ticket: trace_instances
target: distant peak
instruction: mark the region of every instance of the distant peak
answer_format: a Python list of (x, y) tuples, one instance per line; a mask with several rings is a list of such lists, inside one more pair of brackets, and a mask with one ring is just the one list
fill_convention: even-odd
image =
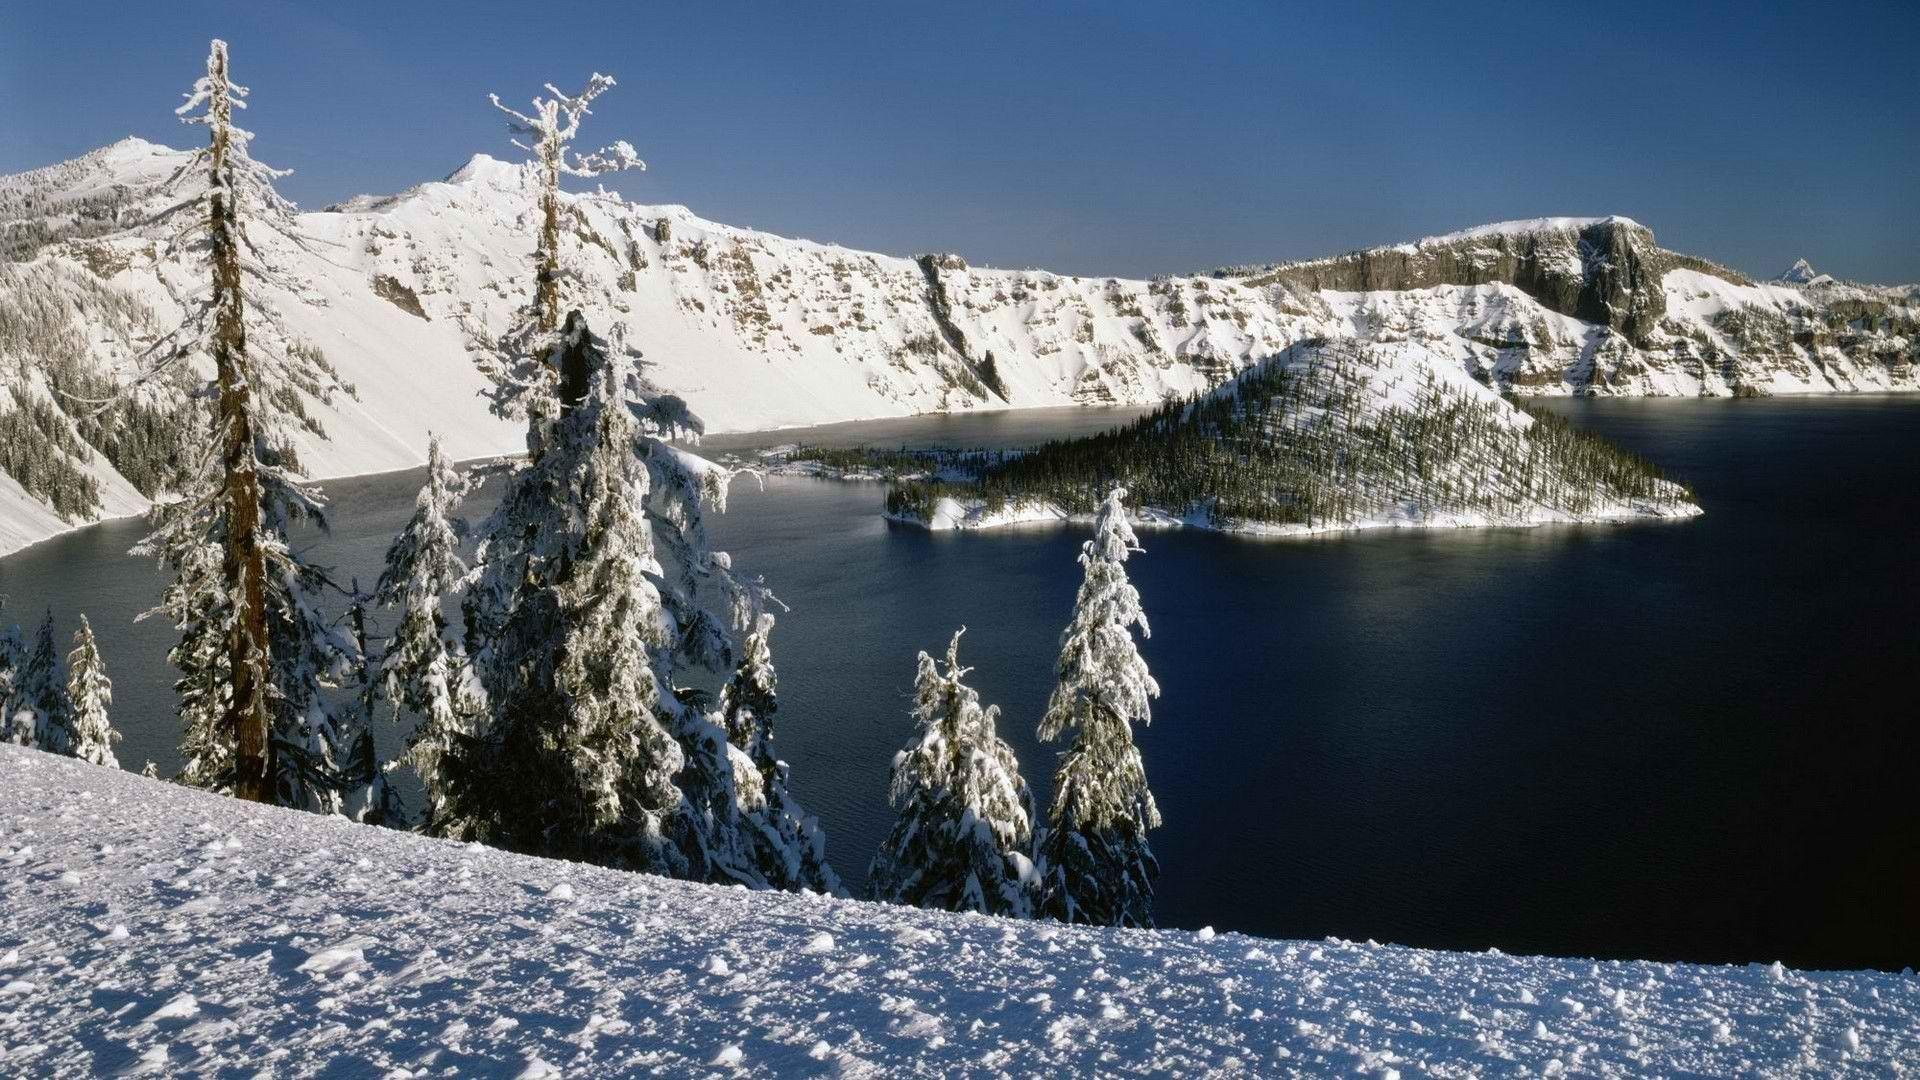
[(129, 135), (84, 156), (82, 160), (88, 159), (132, 162), (157, 157), (175, 157), (186, 155), (188, 151), (153, 142), (142, 137)]
[(1805, 285), (1822, 283), (1833, 280), (1827, 275), (1817, 273), (1808, 260), (1802, 258), (1795, 261), (1791, 267), (1776, 278), (1777, 281), (1790, 284)]
[(482, 184), (519, 186), (523, 173), (522, 167), (518, 164), (501, 160), (484, 153), (476, 153), (464, 165), (446, 178), (446, 183), (457, 184), (477, 183)]

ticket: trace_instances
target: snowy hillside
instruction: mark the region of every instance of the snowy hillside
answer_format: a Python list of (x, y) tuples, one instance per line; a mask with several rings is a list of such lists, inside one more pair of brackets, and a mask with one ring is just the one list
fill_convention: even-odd
[[(1911, 291), (1833, 284), (1755, 284), (1709, 263), (1657, 249), (1650, 231), (1623, 218), (1515, 222), (1309, 263), (1143, 281), (973, 268), (957, 255), (885, 256), (715, 224), (680, 206), (644, 206), (579, 195), (570, 199), (574, 299), (602, 330), (642, 350), (656, 384), (685, 396), (713, 431), (737, 431), (934, 411), (1081, 404), (1145, 404), (1209, 388), (1293, 342), (1318, 336), (1413, 342), (1489, 385), (1524, 393), (1719, 394), (1914, 388), (1920, 302)], [(263, 347), (317, 351), (358, 393), (305, 404), (327, 438), (302, 436), (301, 461), (317, 477), (405, 467), (423, 460), (427, 430), (442, 431), (454, 458), (521, 449), (520, 431), (487, 415), (472, 359), (485, 353), (527, 297), (533, 233), (527, 175), (518, 167), (479, 155), (444, 181), (300, 215), (291, 235), (256, 229), (261, 258), (291, 285), (260, 297), (283, 319)], [(138, 352), (178, 322), (182, 302), (200, 287), (163, 253), (173, 228), (142, 224), (171, 200), (163, 186), (186, 154), (131, 138), (71, 162), (0, 179), (0, 410), (39, 432), (53, 458), (0, 467), (0, 553), (101, 515), (136, 511), (155, 487), (141, 470), (199, 436), (183, 399), (156, 386), (141, 404), (89, 425), (84, 404), (129, 378)], [(98, 491), (60, 495), (59, 469), (77, 469)]]
[(5, 1075), (212, 1074), (272, 1067), (295, 1075), (603, 1075), (615, 1072), (781, 1075), (1416, 1074), (1747, 1075), (1824, 1074), (1899, 1075), (1920, 1060), (1920, 978), (1903, 975), (1522, 958), (1347, 943), (1271, 941), (1230, 934), (1083, 929), (698, 885), (504, 853), (231, 800), (14, 746), (0, 746), (0, 1065)]

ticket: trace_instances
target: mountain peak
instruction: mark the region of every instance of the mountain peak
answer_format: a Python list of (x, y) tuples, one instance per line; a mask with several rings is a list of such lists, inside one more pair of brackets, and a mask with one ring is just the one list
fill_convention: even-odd
[(1817, 273), (1805, 257), (1795, 261), (1791, 267), (1775, 279), (1779, 282), (1798, 285), (1813, 285), (1830, 283), (1833, 279), (1828, 275)]
[(505, 161), (484, 153), (476, 153), (470, 157), (466, 163), (446, 178), (445, 182), (452, 184), (478, 184), (500, 187), (520, 187), (525, 172), (520, 164)]

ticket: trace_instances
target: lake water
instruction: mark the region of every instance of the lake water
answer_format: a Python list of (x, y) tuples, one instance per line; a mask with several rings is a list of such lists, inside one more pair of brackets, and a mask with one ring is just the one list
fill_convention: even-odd
[[(1707, 514), (1688, 523), (1431, 532), (1259, 541), (1188, 532), (1142, 532), (1146, 553), (1129, 564), (1155, 629), (1143, 651), (1165, 692), (1139, 742), (1167, 824), (1152, 836), (1163, 867), (1157, 911), (1162, 923), (1308, 938), (1332, 935), (1435, 947), (1843, 967), (1920, 965), (1920, 621), (1920, 399), (1866, 397), (1753, 401), (1570, 401), (1554, 407), (1694, 483)], [(789, 605), (773, 641), (781, 682), (780, 746), (801, 799), (823, 819), (835, 864), (856, 886), (890, 819), (884, 792), (890, 757), (908, 737), (907, 700), (917, 650), (937, 651), (965, 623), (962, 655), (1044, 802), (1054, 749), (1032, 739), (1078, 578), (1075, 528), (937, 536), (882, 521), (882, 486), (778, 478), (739, 484), (714, 537), (744, 567), (764, 572)], [(165, 625), (130, 623), (162, 584), (151, 564), (124, 555), (144, 527), (124, 521), (81, 530), (0, 561), (8, 619), (30, 625), (50, 603), (66, 631), (79, 611), (91, 614), (115, 683), (122, 763), (176, 763)], [(732, 447), (787, 440), (1012, 446), (1113, 419), (1080, 414), (947, 417), (710, 443)], [(314, 556), (366, 581), (411, 504), (417, 472), (331, 482), (337, 531), (312, 545)]]

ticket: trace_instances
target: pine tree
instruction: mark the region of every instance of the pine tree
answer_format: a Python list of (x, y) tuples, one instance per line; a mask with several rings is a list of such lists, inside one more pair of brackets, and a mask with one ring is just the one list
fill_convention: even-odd
[(248, 294), (249, 277), (274, 271), (242, 253), (258, 251), (243, 226), (243, 209), (280, 236), (292, 237), (291, 208), (271, 192), (275, 172), (249, 158), (250, 134), (233, 124), (233, 110), (244, 108), (247, 91), (230, 80), (226, 43), (212, 42), (205, 76), (196, 82), (179, 112), (186, 122), (207, 126), (210, 141), (174, 179), (175, 184), (203, 166), (206, 183), (180, 206), (201, 208), (204, 218), (180, 234), (193, 240), (211, 285), (209, 295), (163, 343), (162, 368), (203, 353), (213, 359), (211, 457), (191, 468), (181, 498), (154, 506), (152, 531), (139, 550), (161, 559), (177, 576), (156, 613), (169, 614), (183, 637), (169, 656), (183, 674), (179, 682), (187, 767), (181, 779), (248, 799), (332, 812), (354, 779), (341, 765), (354, 741), (350, 719), (339, 714), (327, 693), (350, 666), (353, 644), (334, 631), (317, 607), (326, 577), (290, 551), (284, 538), (291, 523), (305, 519), (325, 525), (318, 496), (293, 479), (297, 464), (286, 435), (289, 421), (322, 434), (298, 406), (299, 392), (343, 388), (317, 351), (288, 348), (283, 354), (248, 348), (249, 321), (275, 319)]
[[(537, 187), (538, 232), (534, 257), (534, 302), (519, 325), (503, 338), (497, 364), (492, 372), (497, 381), (492, 404), (502, 415), (534, 419), (532, 435), (538, 436), (542, 420), (552, 418), (559, 394), (558, 373), (549, 361), (562, 314), (562, 217), (567, 208), (560, 190), (560, 177), (591, 178), (625, 170), (645, 170), (645, 164), (624, 140), (584, 155), (570, 149), (592, 101), (617, 84), (611, 76), (594, 73), (581, 93), (570, 96), (547, 83), (548, 98), (534, 97), (531, 116), (503, 105), (496, 93), (488, 96), (494, 107), (509, 118), (509, 131), (516, 136), (512, 144), (530, 154)], [(585, 390), (577, 371), (571, 396), (579, 397)], [(536, 443), (528, 448), (536, 457), (541, 448)]]
[[(563, 570), (538, 551), (595, 518), (592, 489), (545, 475), (552, 469), (568, 475), (593, 453), (607, 456), (594, 470), (613, 477), (612, 455), (625, 452), (633, 469), (618, 526), (590, 542), (609, 545), (611, 564), (645, 586), (633, 603), (651, 613), (634, 628), (633, 657), (614, 652), (626, 679), (643, 688), (646, 709), (613, 719), (634, 731), (640, 768), (622, 783), (599, 785), (602, 811), (624, 805), (618, 834), (562, 801), (535, 813), (560, 813), (556, 836), (586, 838), (585, 856), (640, 863), (687, 877), (767, 887), (837, 889), (815, 825), (792, 803), (781, 767), (775, 787), (749, 754), (728, 740), (724, 713), (711, 711), (706, 693), (677, 683), (687, 671), (728, 672), (736, 662), (730, 626), (707, 606), (707, 597), (723, 597), (730, 603), (733, 626), (750, 636), (767, 597), (764, 586), (736, 576), (730, 558), (708, 543), (704, 515), (723, 509), (732, 472), (668, 441), (697, 441), (702, 426), (676, 396), (659, 393), (632, 370), (623, 352), (592, 335), (576, 311), (561, 325), (564, 220), (584, 197), (561, 197), (561, 176), (584, 177), (644, 166), (625, 142), (584, 156), (569, 148), (592, 101), (615, 83), (596, 73), (581, 94), (536, 98), (530, 115), (492, 103), (509, 116), (517, 145), (531, 153), (537, 204), (533, 299), (514, 328), (502, 337), (492, 368), (495, 412), (528, 421), (528, 460), (508, 479), (506, 498), (484, 531), (464, 601), (474, 697), (485, 717), (472, 739), (456, 742), (448, 757), (467, 779), (452, 776), (446, 830), (500, 835), (499, 808), (483, 804), (499, 790), (476, 785), (487, 758), (527, 721), (517, 700), (535, 692), (521, 675), (500, 676), (528, 648), (520, 628), (570, 621), (544, 597), (560, 588)], [(605, 412), (617, 405), (627, 416), (586, 438), (576, 413)], [(588, 696), (578, 717), (553, 719), (592, 731), (609, 722)], [(668, 787), (659, 787), (654, 768), (672, 759)], [(656, 731), (671, 738), (673, 756), (653, 745)], [(561, 452), (564, 461), (549, 467), (548, 454)]]
[(183, 731), (181, 749), (184, 765), (176, 779), (186, 785), (230, 793), (233, 784), (234, 744), (231, 731), (224, 727), (232, 683), (226, 672), (230, 654), (226, 647), (229, 606), (221, 575), (222, 553), (218, 544), (190, 534), (175, 538), (166, 548), (166, 557), (176, 572), (159, 605), (137, 618), (144, 619), (159, 614), (168, 614), (181, 637), (169, 651), (168, 660), (181, 675), (174, 684)]
[(66, 732), (62, 752), (97, 765), (119, 768), (112, 746), (121, 736), (111, 726), (107, 710), (112, 700), (112, 684), (106, 673), (88, 619), (82, 614), (79, 628), (73, 636), (74, 647), (68, 657), (67, 695), (71, 705), (71, 716)]
[(486, 703), (486, 715), (471, 736), (460, 736), (442, 760), (443, 796), (434, 831), (527, 851), (582, 858), (670, 874), (684, 874), (688, 863), (678, 842), (684, 809), (673, 779), (684, 759), (665, 718), (675, 710), (665, 660), (673, 628), (656, 586), (660, 568), (643, 510), (649, 495), (649, 474), (633, 452), (639, 429), (626, 397), (630, 373), (622, 355), (609, 355), (576, 311), (567, 318), (557, 345), (590, 373), (583, 398), (567, 403), (545, 438), (546, 452), (510, 475), (503, 500), (483, 532), (473, 583), (466, 595), (467, 650)]
[[(35, 746), (33, 715), (18, 698), (18, 688), (20, 684), (20, 668), (25, 658), (26, 651), (17, 625), (0, 626), (0, 742), (29, 746)], [(0, 598), (0, 610), (4, 610), (4, 600)]]
[(825, 859), (825, 833), (790, 793), (788, 766), (775, 756), (773, 720), (778, 707), (776, 674), (768, 641), (776, 619), (771, 612), (758, 612), (742, 647), (739, 664), (721, 694), (719, 717), (730, 751), (747, 762), (752, 770), (738, 770), (735, 807), (745, 826), (754, 867), (767, 887), (837, 894), (843, 891), (837, 875)]
[(457, 739), (466, 733), (464, 714), (472, 708), (459, 698), (465, 658), (449, 639), (441, 602), (458, 588), (468, 569), (458, 553), (468, 525), (455, 513), (470, 484), (446, 458), (439, 436), (430, 438), (426, 480), (417, 496), (415, 512), (387, 550), (384, 568), (373, 593), (372, 602), (401, 610), (399, 622), (368, 670), (367, 693), (369, 709), (384, 700), (396, 717), (402, 709), (419, 717), (404, 760), (419, 775), (426, 792), (426, 818), (432, 821), (444, 800), (441, 760)]
[(1100, 506), (1093, 538), (1084, 544), (1079, 559), (1085, 571), (1070, 624), (1063, 635), (1057, 667), (1058, 681), (1038, 730), (1041, 740), (1054, 741), (1070, 730), (1075, 738), (1057, 766), (1047, 828), (1041, 842), (1042, 914), (1062, 921), (1140, 927), (1152, 925), (1152, 880), (1159, 872), (1145, 833), (1161, 823), (1132, 734), (1133, 725), (1150, 722), (1150, 701), (1160, 690), (1139, 654), (1130, 628), (1150, 632), (1137, 592), (1128, 580), (1123, 564), (1130, 554), (1142, 550), (1126, 518), (1123, 488), (1115, 487)]
[(67, 735), (71, 725), (73, 709), (67, 690), (66, 673), (56, 646), (52, 611), (47, 610), (32, 648), (24, 653), (22, 662), (17, 666), (10, 706), (16, 738), (25, 745), (57, 753), (67, 753)]
[[(217, 428), (222, 468), (219, 514), (224, 520), (223, 583), (233, 602), (226, 673), (231, 682), (221, 726), (234, 734), (233, 794), (244, 799), (264, 802), (272, 798), (273, 765), (268, 711), (269, 653), (266, 606), (267, 576), (265, 545), (260, 526), (262, 496), (258, 479), (253, 391), (246, 349), (246, 303), (240, 266), (242, 245), (236, 153), (244, 157), (249, 136), (231, 123), (234, 107), (244, 108), (247, 91), (230, 81), (226, 42), (212, 42), (205, 76), (195, 84), (180, 112), (189, 121), (209, 128), (207, 208), (207, 231), (212, 284), (213, 327), (210, 340), (218, 389)], [(198, 117), (185, 115), (202, 104), (206, 111)]]
[(1033, 915), (1034, 866), (1030, 859), (1035, 808), (1012, 749), (996, 736), (997, 707), (981, 708), (977, 693), (961, 681), (971, 669), (958, 666), (957, 650), (963, 627), (949, 643), (944, 674), (926, 652), (919, 653), (913, 716), (919, 733), (894, 759), (889, 796), (900, 817), (870, 866), (868, 889), (871, 899), (938, 909), (1027, 917)]

